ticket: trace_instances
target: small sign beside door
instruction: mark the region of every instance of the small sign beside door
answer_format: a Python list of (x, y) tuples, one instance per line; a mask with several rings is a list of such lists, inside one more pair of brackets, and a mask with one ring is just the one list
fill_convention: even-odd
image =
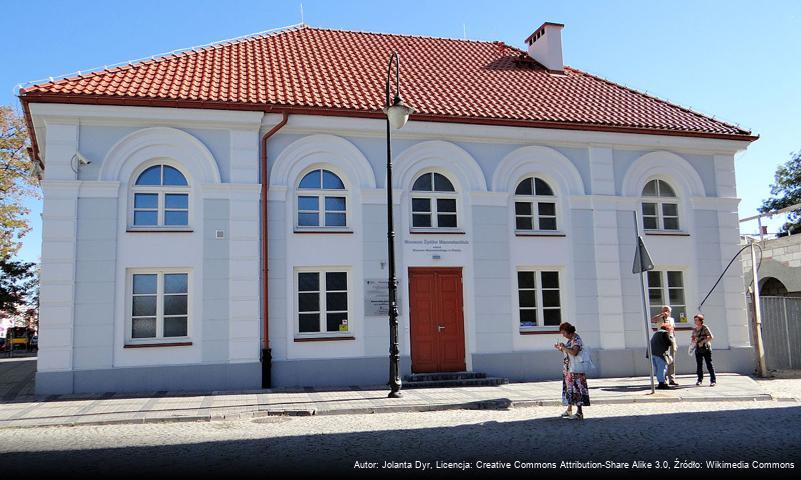
[[(365, 279), (364, 298), (364, 312), (365, 316), (387, 316), (389, 313), (389, 291), (388, 287), (389, 283), (388, 279)], [(398, 307), (400, 311), (400, 301), (398, 298)]]

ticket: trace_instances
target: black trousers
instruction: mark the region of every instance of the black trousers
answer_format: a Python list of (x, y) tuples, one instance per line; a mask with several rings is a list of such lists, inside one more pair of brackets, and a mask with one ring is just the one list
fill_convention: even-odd
[(698, 382), (703, 382), (703, 363), (705, 362), (712, 383), (716, 383), (716, 379), (714, 367), (711, 356), (712, 352), (711, 348), (696, 348), (695, 355), (697, 366), (697, 378)]

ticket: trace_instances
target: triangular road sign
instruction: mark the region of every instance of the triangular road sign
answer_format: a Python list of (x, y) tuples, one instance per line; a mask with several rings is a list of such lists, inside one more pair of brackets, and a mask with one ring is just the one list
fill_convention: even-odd
[(632, 273), (637, 274), (646, 271), (654, 270), (654, 265), (642, 239), (639, 235), (637, 238), (638, 242), (637, 248), (636, 248), (633, 266)]

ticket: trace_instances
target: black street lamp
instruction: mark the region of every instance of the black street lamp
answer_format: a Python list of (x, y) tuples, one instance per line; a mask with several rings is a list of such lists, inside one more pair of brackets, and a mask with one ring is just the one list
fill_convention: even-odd
[[(388, 285), (390, 344), (389, 384), (391, 391), (388, 396), (393, 399), (401, 397), (401, 385), (399, 359), (398, 332), (397, 281), (395, 270), (395, 265), (393, 205), (392, 174), (391, 128), (398, 129), (402, 128), (408, 120), (410, 114), (414, 112), (413, 108), (403, 103), (400, 93), (400, 72), (399, 55), (394, 51), (390, 57), (388, 66), (386, 84), (386, 102), (383, 110), (387, 117), (387, 183), (388, 253)], [(390, 104), (390, 96), (391, 70), (394, 61), (396, 68), (396, 92)]]

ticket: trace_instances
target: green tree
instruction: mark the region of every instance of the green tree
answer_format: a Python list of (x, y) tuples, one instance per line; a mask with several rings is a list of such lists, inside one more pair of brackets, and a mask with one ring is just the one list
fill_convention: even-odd
[(10, 316), (21, 314), (32, 318), (37, 312), (29, 310), (37, 308), (34, 302), (38, 303), (38, 281), (36, 264), (27, 262), (12, 261), (5, 259), (0, 261), (0, 314), (4, 313)]
[(30, 229), (29, 222), (26, 216), (30, 212), (24, 205), (24, 200), (32, 198), (39, 198), (38, 179), (32, 172), (32, 162), (28, 154), (28, 147), (30, 142), (24, 119), (9, 106), (0, 106), (0, 259), (5, 259), (16, 253), (21, 245), (21, 239)]
[[(778, 210), (789, 207), (793, 205), (801, 203), (801, 149), (799, 151), (791, 155), (791, 159), (784, 164), (779, 166), (775, 174), (774, 182), (771, 186), (771, 192), (772, 198), (763, 201), (763, 206), (758, 210), (762, 213)], [(782, 235), (801, 233), (801, 211), (797, 210), (788, 214), (788, 221), (782, 226), (779, 234)]]

